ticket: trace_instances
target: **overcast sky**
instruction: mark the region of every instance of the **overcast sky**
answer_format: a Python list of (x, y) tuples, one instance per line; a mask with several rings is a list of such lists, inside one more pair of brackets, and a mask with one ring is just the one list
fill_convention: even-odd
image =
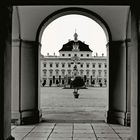
[(79, 15), (67, 15), (56, 19), (47, 26), (43, 33), (41, 41), (42, 45), (41, 54), (46, 55), (47, 55), (48, 52), (51, 56), (52, 55), (55, 53), (57, 55), (59, 55), (59, 52), (58, 52), (62, 47), (63, 44), (67, 43), (69, 39), (73, 40), (74, 38), (73, 36), (76, 29), (76, 31), (78, 35), (78, 40), (85, 41), (86, 44), (89, 45), (90, 48), (93, 52), (93, 54), (94, 56), (97, 52), (100, 56), (103, 52), (106, 56), (106, 46), (107, 42), (105, 34), (103, 30), (100, 25), (91, 19), (85, 16)]

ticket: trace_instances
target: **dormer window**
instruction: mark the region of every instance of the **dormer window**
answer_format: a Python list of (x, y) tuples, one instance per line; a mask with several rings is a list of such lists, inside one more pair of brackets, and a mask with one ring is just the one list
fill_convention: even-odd
[(75, 43), (73, 45), (73, 51), (79, 51), (79, 44)]

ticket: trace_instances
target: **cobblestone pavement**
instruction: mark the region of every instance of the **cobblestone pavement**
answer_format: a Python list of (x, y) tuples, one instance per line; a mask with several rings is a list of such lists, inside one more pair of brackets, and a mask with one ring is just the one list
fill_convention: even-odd
[(16, 137), (15, 138), (15, 140), (128, 140), (128, 139), (130, 136), (130, 129), (131, 128), (118, 125), (109, 124), (103, 123), (38, 123), (40, 124), (32, 125), (12, 126), (12, 136)]
[(108, 100), (107, 102), (108, 97), (107, 92), (107, 88), (100, 88), (88, 87), (88, 89), (80, 89), (79, 92), (80, 94), (78, 99), (75, 99), (73, 95), (73, 89), (64, 89), (61, 87), (42, 87), (41, 90), (41, 108), (43, 112), (43, 118), (49, 122), (73, 122), (73, 121), (78, 122), (91, 122), (95, 120), (105, 120), (105, 114), (107, 110), (107, 108)]

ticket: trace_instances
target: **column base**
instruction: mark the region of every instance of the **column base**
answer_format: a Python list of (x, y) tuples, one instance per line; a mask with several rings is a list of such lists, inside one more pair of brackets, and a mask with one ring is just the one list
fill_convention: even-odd
[(107, 113), (107, 117), (106, 121), (107, 123), (116, 124), (120, 124), (126, 126), (130, 126), (130, 112), (122, 112), (112, 111), (108, 111)]
[(12, 136), (11, 136), (6, 139), (7, 140), (14, 140), (16, 139)]
[(12, 115), (11, 119), (11, 123), (15, 125), (19, 125), (20, 123), (20, 113), (17, 111), (12, 111), (11, 115), (12, 113), (11, 117)]
[(42, 111), (40, 110), (29, 110), (31, 111), (25, 110), (27, 111), (23, 111), (21, 114), (20, 122), (21, 126), (23, 124), (33, 124), (41, 122), (42, 118)]

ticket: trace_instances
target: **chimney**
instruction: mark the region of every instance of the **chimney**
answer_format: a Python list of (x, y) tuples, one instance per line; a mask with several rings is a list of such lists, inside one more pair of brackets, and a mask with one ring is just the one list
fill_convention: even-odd
[(49, 53), (47, 53), (47, 56), (49, 56)]
[(104, 53), (102, 53), (102, 56), (104, 56)]

